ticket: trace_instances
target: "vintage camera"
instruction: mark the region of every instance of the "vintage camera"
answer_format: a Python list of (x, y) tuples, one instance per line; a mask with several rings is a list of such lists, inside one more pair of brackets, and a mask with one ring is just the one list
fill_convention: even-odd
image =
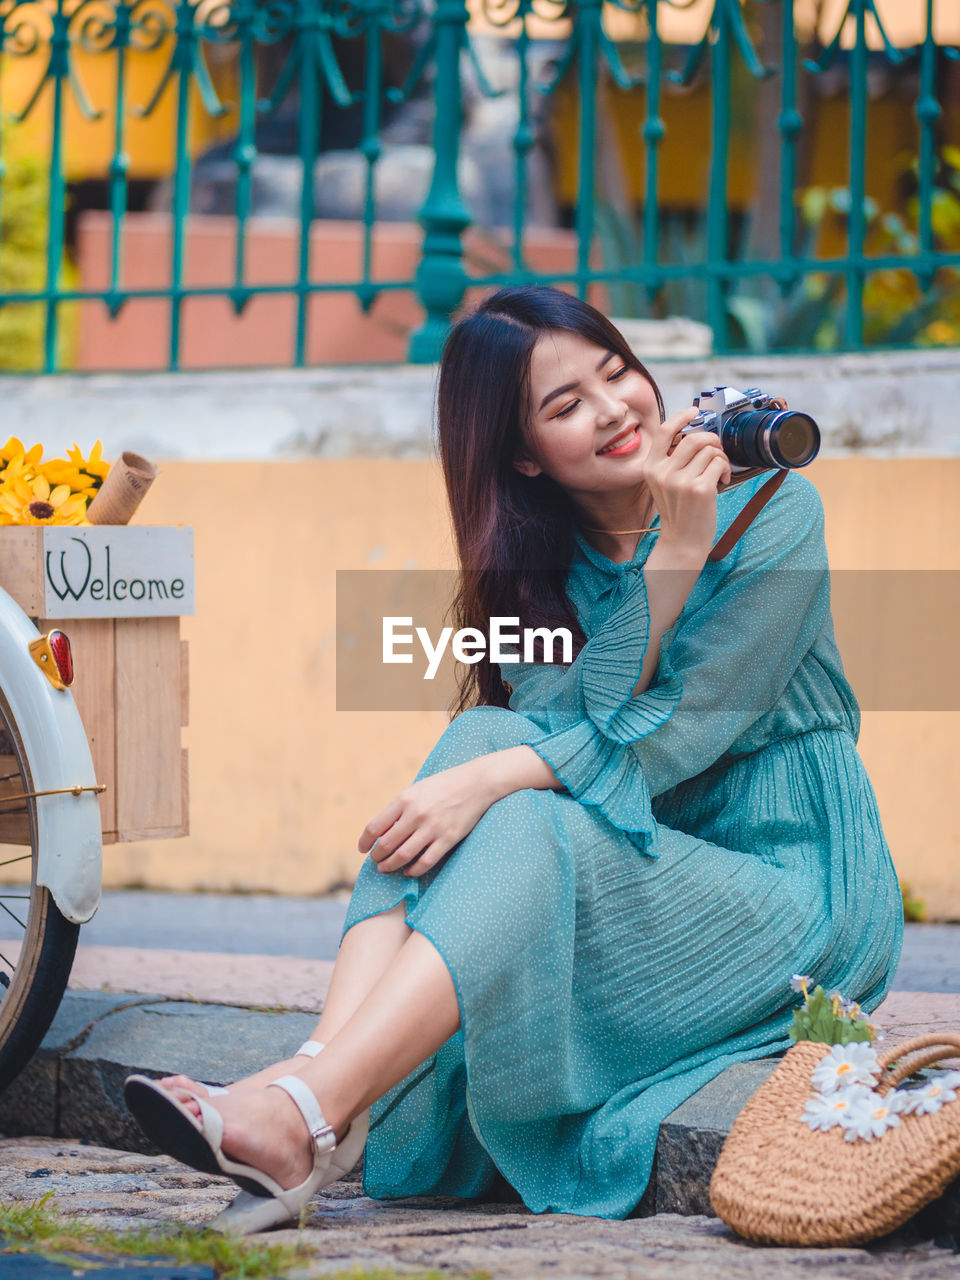
[(693, 402), (701, 412), (677, 434), (682, 435), (695, 430), (713, 431), (718, 435), (720, 443), (731, 464), (732, 473), (757, 468), (797, 468), (805, 466), (816, 457), (820, 446), (819, 427), (808, 414), (782, 408), (772, 397), (754, 387), (742, 392), (727, 385), (702, 392)]

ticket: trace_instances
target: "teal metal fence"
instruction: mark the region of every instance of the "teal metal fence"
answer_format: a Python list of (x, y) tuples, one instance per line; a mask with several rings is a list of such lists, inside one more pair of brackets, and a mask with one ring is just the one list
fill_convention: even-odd
[[(883, 0), (849, 0), (832, 36), (799, 29), (791, 0), (711, 0), (703, 6), (702, 36), (681, 48), (660, 33), (670, 9), (691, 8), (677, 0), (482, 0), (486, 29), (505, 29), (516, 61), (515, 120), (502, 157), (514, 176), (507, 269), (485, 273), (467, 268), (462, 237), (473, 219), (459, 185), (464, 75), (469, 73), (484, 96), (498, 96), (477, 54), (465, 0), (156, 0), (4, 0), (0, 5), (0, 73), (6, 126), (48, 120), (44, 155), (46, 220), (42, 283), (26, 287), (8, 267), (0, 241), (0, 307), (42, 306), (42, 368), (57, 370), (64, 307), (77, 303), (101, 305), (116, 318), (134, 298), (162, 298), (170, 305), (168, 368), (182, 364), (184, 307), (195, 297), (226, 297), (238, 314), (259, 294), (282, 294), (295, 298), (296, 320), (290, 362), (302, 366), (308, 357), (308, 301), (316, 294), (349, 292), (365, 312), (387, 291), (413, 290), (424, 319), (409, 341), (410, 360), (435, 360), (450, 319), (470, 287), (536, 281), (586, 291), (605, 285), (615, 313), (664, 314), (680, 285), (697, 283), (718, 352), (741, 347), (788, 349), (960, 341), (960, 140), (946, 136), (942, 84), (959, 52), (938, 41), (933, 0), (916, 0), (916, 37), (908, 47), (896, 47), (886, 35)], [(382, 153), (383, 115), (426, 91), (433, 103), (432, 180), (418, 217), (424, 232), (419, 263), (409, 279), (375, 279), (371, 268), (378, 225), (374, 178)], [(310, 270), (310, 228), (315, 216), (314, 168), (332, 112), (360, 112), (358, 150), (365, 166), (362, 271), (354, 281), (325, 281)], [(156, 113), (165, 95), (174, 95), (169, 283), (161, 288), (136, 287), (124, 278), (124, 242), (129, 216), (129, 126)], [(535, 143), (533, 103), (556, 98), (562, 88), (576, 105), (576, 194), (567, 216), (574, 243), (569, 268), (545, 273), (532, 268), (526, 246), (529, 157)], [(300, 183), (297, 266), (293, 279), (252, 284), (247, 271), (259, 123), (283, 111), (295, 114)], [(190, 284), (184, 269), (194, 163), (191, 131), (196, 111), (215, 117), (230, 111), (236, 124), (231, 147), (235, 252), (232, 279), (216, 286)], [(64, 154), (69, 102), (77, 119), (110, 118), (113, 151), (102, 177), (111, 220), (109, 282), (101, 289), (83, 289), (66, 276), (70, 190)], [(668, 135), (664, 95), (705, 81), (709, 86), (709, 168), (701, 207), (693, 211), (696, 252), (675, 255), (664, 229), (661, 158)], [(732, 223), (728, 188), (737, 94), (750, 81), (777, 85), (776, 110), (751, 126), (773, 136), (777, 163), (757, 175), (757, 184), (776, 184), (776, 232), (772, 251), (751, 255)], [(915, 145), (904, 165), (903, 199), (898, 209), (881, 208), (868, 190), (869, 73), (879, 65), (897, 70), (915, 118)], [(613, 144), (597, 104), (609, 84), (643, 96), (642, 125), (632, 145), (645, 174), (643, 195), (626, 213), (611, 211), (596, 189), (600, 150)], [(806, 130), (803, 85), (831, 75), (849, 105), (844, 138), (845, 182), (812, 190), (801, 172)], [(129, 59), (153, 50), (170, 50), (145, 101), (131, 101)], [(885, 326), (871, 325), (870, 282), (884, 278), (897, 284), (902, 299)], [(412, 61), (403, 83), (390, 86), (385, 73), (384, 42), (409, 36)], [(33, 89), (15, 103), (4, 83), (17, 59), (42, 60)], [(233, 67), (234, 101), (226, 102), (209, 70), (212, 57)], [(614, 8), (635, 21), (634, 39), (611, 39), (607, 18)], [(820, 234), (828, 217), (842, 224), (842, 251), (825, 252)], [(553, 63), (530, 58), (552, 23), (558, 32)], [(96, 93), (84, 82), (80, 55), (104, 67)], [(350, 85), (343, 68), (344, 52), (355, 47), (361, 83)], [(8, 185), (0, 167), (0, 237)]]

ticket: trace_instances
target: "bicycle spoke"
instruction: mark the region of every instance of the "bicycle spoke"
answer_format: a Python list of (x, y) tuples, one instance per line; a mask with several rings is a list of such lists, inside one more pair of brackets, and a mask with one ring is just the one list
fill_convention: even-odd
[(0, 900), (6, 899), (9, 900), (22, 900), (29, 901), (30, 895), (28, 894), (0, 894)]
[(28, 853), (29, 854), (20, 855), (0, 863), (0, 867), (11, 865), (18, 862), (31, 859), (32, 854)]
[(9, 966), (11, 970), (15, 969), (15, 965), (13, 963), (4, 953), (0, 952), (0, 958), (5, 964)]
[(1, 902), (0, 903), (0, 910), (4, 911), (8, 915), (20, 925), (25, 931), (27, 927), (25, 923), (18, 918), (12, 911)]

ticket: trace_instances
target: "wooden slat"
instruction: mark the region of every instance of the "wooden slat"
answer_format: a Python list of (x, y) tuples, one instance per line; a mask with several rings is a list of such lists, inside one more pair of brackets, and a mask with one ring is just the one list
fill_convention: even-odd
[[(23, 845), (30, 843), (29, 819), (26, 811), (20, 812), (13, 811), (20, 806), (0, 804), (0, 844)], [(0, 755), (0, 797), (21, 793), (24, 789), (24, 784), (16, 758), (11, 755)], [(0, 872), (1, 879), (4, 873)]]
[(0, 529), (0, 585), (20, 606), (30, 617), (35, 618), (44, 610), (44, 584), (42, 558), (42, 527), (22, 527), (8, 526)]
[(189, 642), (181, 639), (180, 646), (180, 722), (182, 728), (189, 725)]
[(96, 781), (106, 784), (107, 790), (100, 797), (102, 828), (106, 840), (117, 831), (117, 778), (116, 767), (117, 747), (114, 709), (115, 689), (115, 623), (114, 619), (68, 620), (61, 621), (44, 619), (38, 623), (42, 632), (57, 627), (68, 636), (73, 654), (75, 677), (71, 690), (86, 732), (93, 759)]
[(183, 830), (180, 728), (181, 700), (179, 695), (181, 655), (178, 618), (116, 619), (116, 740), (117, 836), (121, 841), (177, 834)]
[(181, 756), (181, 834), (185, 836), (189, 834), (190, 827), (189, 820), (189, 754), (187, 749), (182, 749)]

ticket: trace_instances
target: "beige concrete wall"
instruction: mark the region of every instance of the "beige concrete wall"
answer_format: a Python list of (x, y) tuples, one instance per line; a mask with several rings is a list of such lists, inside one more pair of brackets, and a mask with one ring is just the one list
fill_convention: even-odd
[[(167, 463), (140, 512), (141, 523), (189, 523), (196, 532), (198, 614), (183, 625), (191, 644), (191, 724), (185, 735), (191, 758), (191, 836), (178, 840), (111, 846), (105, 850), (105, 884), (312, 893), (352, 881), (363, 859), (355, 847), (362, 826), (414, 775), (447, 721), (442, 712), (336, 712), (335, 707), (335, 569), (449, 568), (453, 560), (439, 469), (431, 460), (333, 459), (266, 463)], [(960, 918), (960, 838), (952, 804), (960, 792), (960, 713), (865, 712), (860, 743), (899, 871), (926, 900), (933, 916)], [(960, 568), (960, 459), (834, 459), (820, 459), (806, 471), (823, 495), (832, 568)], [(919, 636), (918, 662), (926, 652)]]

